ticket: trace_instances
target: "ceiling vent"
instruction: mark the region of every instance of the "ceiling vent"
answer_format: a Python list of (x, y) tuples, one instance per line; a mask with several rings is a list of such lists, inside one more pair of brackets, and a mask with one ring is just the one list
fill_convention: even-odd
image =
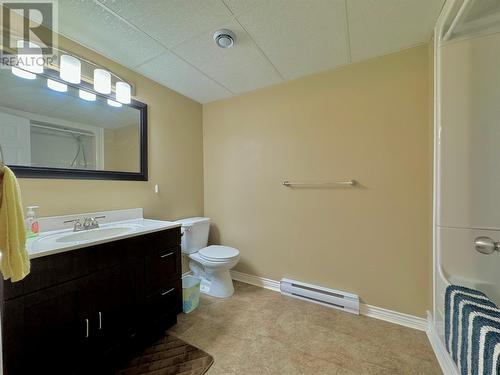
[(213, 38), (217, 45), (221, 48), (228, 48), (232, 47), (236, 39), (235, 35), (231, 30), (225, 29), (220, 29), (222, 30), (218, 30), (214, 33)]

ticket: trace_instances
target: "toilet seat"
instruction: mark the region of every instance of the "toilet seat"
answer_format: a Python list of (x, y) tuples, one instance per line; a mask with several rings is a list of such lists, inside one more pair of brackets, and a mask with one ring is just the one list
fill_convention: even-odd
[(201, 258), (208, 261), (213, 262), (226, 262), (238, 257), (239, 255), (239, 250), (231, 247), (225, 246), (216, 245), (212, 245), (207, 247), (200, 249), (198, 253)]

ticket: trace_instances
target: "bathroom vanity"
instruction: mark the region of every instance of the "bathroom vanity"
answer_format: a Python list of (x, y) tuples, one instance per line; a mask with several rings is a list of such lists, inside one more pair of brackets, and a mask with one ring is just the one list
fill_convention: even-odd
[[(40, 244), (30, 243), (31, 272), (22, 282), (14, 283), (3, 281), (1, 287), (3, 362), (4, 374), (49, 373), (53, 374), (98, 373), (93, 367), (104, 372), (103, 363), (113, 363), (131, 351), (139, 349), (147, 342), (163, 334), (164, 330), (176, 323), (176, 316), (182, 310), (181, 259), (180, 249), (181, 233), (179, 223), (138, 219), (127, 222), (106, 224), (73, 240), (71, 230), (55, 231), (37, 240)], [(58, 249), (52, 242), (62, 244)], [(129, 232), (115, 228), (129, 228)]]

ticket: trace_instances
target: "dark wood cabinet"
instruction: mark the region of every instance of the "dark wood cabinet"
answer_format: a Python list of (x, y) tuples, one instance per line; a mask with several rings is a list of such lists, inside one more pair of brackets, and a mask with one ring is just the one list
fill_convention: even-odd
[(33, 368), (50, 368), (57, 373), (61, 373), (66, 365), (74, 362), (73, 353), (86, 351), (85, 332), (86, 327), (84, 317), (88, 315), (88, 305), (87, 296), (82, 287), (83, 279), (65, 283), (43, 291), (18, 298), (5, 302), (4, 306), (2, 326), (3, 330), (4, 372), (8, 374), (26, 373)]
[(140, 344), (144, 338), (162, 334), (163, 330), (176, 323), (176, 316), (182, 309), (180, 228), (174, 228), (162, 231), (39, 258), (32, 259), (32, 270), (29, 276), (19, 283), (2, 282), (2, 318), (3, 368), (6, 375), (37, 373), (65, 374), (90, 373), (87, 369), (117, 360), (131, 348)]

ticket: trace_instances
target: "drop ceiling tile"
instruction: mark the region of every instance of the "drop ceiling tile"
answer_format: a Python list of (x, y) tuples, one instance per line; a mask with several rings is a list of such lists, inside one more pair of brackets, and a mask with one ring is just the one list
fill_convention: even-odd
[(136, 68), (135, 70), (149, 78), (201, 103), (205, 103), (231, 96), (231, 92), (226, 89), (207, 77), (175, 55), (169, 52), (165, 53), (151, 60)]
[(346, 31), (346, 12), (344, 0), (272, 0), (267, 5), (258, 7), (238, 17), (239, 21), (276, 67), (287, 80), (333, 68), (349, 62)]
[(139, 28), (159, 41), (165, 46), (169, 48), (200, 34), (227, 21), (233, 16), (221, 0), (98, 0), (102, 3)]
[(445, 0), (348, 0), (348, 21), (350, 33), (352, 61), (357, 61), (390, 53), (422, 43), (428, 42), (431, 38), (433, 27), (443, 4)]
[(101, 6), (90, 0), (83, 1), (79, 0), (65, 0), (59, 2), (59, 32), (65, 36), (104, 55), (129, 67), (137, 65), (163, 52), (164, 48), (152, 39), (112, 14)]
[(213, 30), (183, 44), (173, 49), (178, 54), (209, 76), (233, 92), (238, 94), (281, 82), (282, 80), (279, 74), (260, 51), (249, 36), (235, 20), (228, 24), (220, 26), (232, 30), (236, 36), (236, 41), (233, 47), (226, 49), (218, 48), (213, 39)]
[(273, 0), (223, 0), (224, 2), (229, 8), (233, 14), (238, 15), (253, 9), (257, 7), (268, 3)]

